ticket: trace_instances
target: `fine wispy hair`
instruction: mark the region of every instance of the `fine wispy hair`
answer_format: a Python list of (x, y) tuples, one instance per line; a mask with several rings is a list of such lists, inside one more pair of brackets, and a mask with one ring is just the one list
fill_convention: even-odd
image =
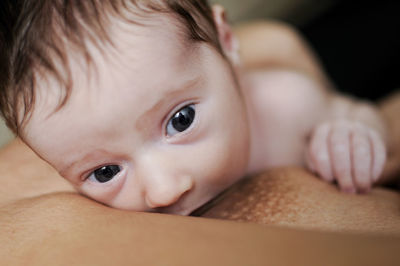
[(109, 31), (110, 19), (117, 17), (141, 25), (140, 20), (133, 20), (131, 14), (145, 14), (151, 12), (169, 13), (173, 15), (182, 26), (189, 41), (211, 43), (222, 55), (222, 50), (219, 43), (217, 31), (214, 24), (211, 8), (206, 0), (87, 0), (8, 0), (0, 3), (0, 111), (9, 128), (18, 135), (24, 124), (29, 118), (35, 104), (38, 75), (49, 75), (57, 81), (62, 89), (58, 109), (65, 105), (71, 93), (73, 85), (66, 44), (75, 48), (84, 58), (89, 65), (92, 61), (88, 47), (88, 43), (94, 44), (100, 50), (106, 42), (112, 44)]

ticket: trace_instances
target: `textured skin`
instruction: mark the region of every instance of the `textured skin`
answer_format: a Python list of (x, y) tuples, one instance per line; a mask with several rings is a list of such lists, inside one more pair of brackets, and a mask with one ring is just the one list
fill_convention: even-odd
[(375, 188), (368, 195), (346, 194), (338, 190), (336, 186), (321, 180), (301, 168), (284, 168), (282, 169), (275, 169), (245, 180), (233, 187), (219, 198), (216, 203), (203, 213), (204, 217), (232, 220), (246, 222), (253, 222), (261, 224), (270, 224), (313, 229), (340, 231), (346, 231), (392, 233), (400, 234), (400, 193), (381, 188)]

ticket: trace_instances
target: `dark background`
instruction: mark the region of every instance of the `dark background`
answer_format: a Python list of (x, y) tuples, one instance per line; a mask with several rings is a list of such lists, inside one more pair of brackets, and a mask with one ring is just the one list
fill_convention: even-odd
[(400, 1), (344, 1), (337, 1), (333, 7), (300, 27), (300, 30), (305, 36), (319, 55), (327, 72), (337, 86), (338, 90), (364, 98), (375, 100), (380, 99), (396, 89), (400, 89)]

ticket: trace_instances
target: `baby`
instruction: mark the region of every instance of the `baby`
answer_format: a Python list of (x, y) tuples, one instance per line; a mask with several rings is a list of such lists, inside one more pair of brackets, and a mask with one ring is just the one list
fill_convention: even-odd
[[(112, 207), (138, 211), (153, 211), (186, 215), (194, 210), (243, 177), (272, 167), (288, 165), (305, 165), (326, 181), (337, 181), (341, 190), (352, 193), (367, 192), (380, 177), (386, 158), (385, 125), (374, 107), (339, 95), (332, 91), (312, 56), (293, 32), (285, 26), (277, 24), (254, 27), (253, 32), (245, 33), (253, 39), (244, 44), (248, 49), (246, 67), (241, 65), (238, 53), (239, 45), (225, 17), (223, 8), (219, 6), (210, 7), (205, 0), (138, 1), (132, 0), (98, 1), (81, 1), (25, 0), (19, 7), (9, 6), (9, 23), (14, 23), (12, 38), (7, 38), (7, 28), (2, 29), (3, 66), (8, 76), (1, 81), (1, 111), (10, 128), (42, 158), (48, 162), (82, 194)], [(285, 53), (290, 47), (294, 54)]]

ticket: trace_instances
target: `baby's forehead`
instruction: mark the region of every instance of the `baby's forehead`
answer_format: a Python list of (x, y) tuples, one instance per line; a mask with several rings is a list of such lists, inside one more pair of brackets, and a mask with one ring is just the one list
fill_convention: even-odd
[[(77, 51), (72, 47), (68, 54), (70, 59), (69, 72), (71, 83), (71, 92), (63, 107), (58, 108), (60, 101), (64, 96), (65, 90), (57, 79), (46, 77), (39, 79), (36, 103), (32, 118), (39, 113), (42, 118), (50, 116), (57, 112), (64, 112), (70, 104), (84, 106), (95, 106), (101, 94), (113, 92), (118, 93), (134, 94), (146, 101), (146, 91), (158, 87), (161, 91), (167, 87), (172, 88), (179, 84), (180, 79), (184, 79), (191, 75), (189, 71), (196, 72), (196, 64), (199, 58), (196, 52), (195, 44), (191, 47), (183, 41), (181, 34), (172, 22), (166, 23), (170, 18), (154, 20), (150, 25), (140, 25), (118, 24), (112, 32), (113, 44), (105, 43), (103, 47), (87, 44), (91, 57), (90, 63)], [(40, 123), (40, 120), (33, 119), (32, 123)]]
[(184, 58), (188, 51), (192, 51), (189, 46), (195, 46), (193, 42), (188, 41), (187, 37), (182, 27), (173, 16), (166, 14), (148, 14), (145, 20), (142, 18), (141, 24), (136, 24), (122, 19), (116, 18), (110, 20), (109, 30), (107, 39), (100, 39), (96, 41), (92, 41), (88, 38), (84, 48), (80, 47), (77, 50), (73, 45), (65, 52), (72, 63), (76, 63), (74, 67), (95, 67), (102, 64), (125, 68), (134, 65), (146, 67), (146, 63), (149, 64), (161, 60), (165, 57), (169, 57)]
[[(157, 16), (143, 24), (134, 24), (123, 20), (115, 19), (110, 28), (110, 42), (105, 41), (100, 43), (86, 42), (86, 52), (67, 43), (66, 48), (66, 53), (68, 65), (64, 66), (61, 62), (56, 62), (62, 73), (62, 80), (70, 81), (71, 94), (79, 93), (80, 90), (100, 90), (106, 84), (105, 79), (112, 79), (121, 81), (131, 82), (133, 77), (137, 77), (136, 81), (140, 82), (142, 78), (151, 77), (150, 81), (166, 80), (174, 78), (174, 74), (180, 73), (179, 68), (188, 64), (190, 59), (195, 59), (192, 55), (196, 49), (197, 44), (188, 42), (174, 18), (170, 16)], [(37, 89), (38, 98), (55, 95), (54, 99), (63, 97), (65, 89), (62, 82), (45, 71), (38, 70), (37, 75), (38, 84)], [(90, 59), (85, 54), (87, 53)]]
[[(43, 79), (37, 95), (37, 101), (31, 117), (24, 130), (28, 134), (26, 140), (31, 143), (37, 143), (36, 149), (49, 150), (61, 139), (67, 143), (72, 143), (81, 136), (89, 136), (94, 144), (98, 132), (107, 132), (107, 134), (115, 134), (124, 130), (114, 130), (121, 127), (132, 127), (127, 121), (137, 121), (141, 115), (164, 99), (162, 95), (167, 95), (168, 91), (182, 88), (200, 75), (204, 67), (200, 62), (202, 49), (181, 49), (179, 40), (172, 38), (173, 34), (169, 35), (161, 28), (162, 34), (151, 34), (151, 29), (143, 28), (135, 31), (136, 35), (128, 40), (123, 38), (126, 33), (119, 35), (123, 39), (118, 46), (109, 48), (111, 52), (106, 56), (94, 47), (92, 52), (95, 56), (92, 65), (87, 65), (84, 60), (75, 60), (71, 66), (72, 86), (71, 94), (68, 100), (62, 108), (56, 109), (61, 96), (62, 89), (56, 79)], [(122, 126), (118, 121), (125, 121)], [(47, 136), (43, 141), (44, 131)], [(165, 117), (165, 113), (159, 115)]]

